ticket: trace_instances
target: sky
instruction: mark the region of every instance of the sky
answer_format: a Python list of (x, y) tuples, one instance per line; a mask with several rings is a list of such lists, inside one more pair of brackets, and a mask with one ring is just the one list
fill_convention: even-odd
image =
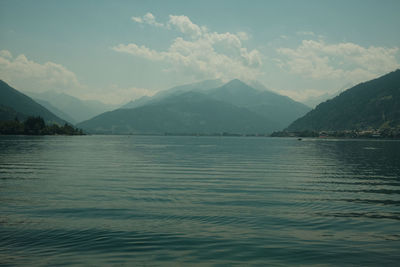
[(154, 1), (104, 1), (100, 0), (36, 1), (2, 0), (0, 4), (0, 78), (19, 90), (38, 92), (52, 90), (72, 95), (84, 99), (94, 99), (113, 104), (125, 103), (131, 100), (179, 85), (210, 79), (220, 79), (227, 81), (237, 78), (246, 82), (259, 81), (269, 89), (301, 101), (311, 97), (339, 91), (361, 82), (369, 80), (400, 68), (400, 1), (396, 0), (334, 0), (306, 0), (296, 1), (250, 0)]

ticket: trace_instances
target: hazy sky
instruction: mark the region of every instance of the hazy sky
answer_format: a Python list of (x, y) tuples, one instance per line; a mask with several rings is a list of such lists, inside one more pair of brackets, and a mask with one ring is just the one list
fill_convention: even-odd
[(1, 0), (0, 5), (0, 78), (21, 90), (33, 91), (56, 90), (84, 98), (92, 98), (111, 103), (126, 102), (134, 98), (178, 85), (209, 79), (220, 78), (226, 80), (237, 78), (244, 80), (258, 80), (271, 89), (300, 100), (312, 95), (335, 92), (344, 87), (377, 77), (400, 67), (400, 0), (294, 1), (251, 1), (216, 0), (208, 1), (87, 1), (35, 1)]

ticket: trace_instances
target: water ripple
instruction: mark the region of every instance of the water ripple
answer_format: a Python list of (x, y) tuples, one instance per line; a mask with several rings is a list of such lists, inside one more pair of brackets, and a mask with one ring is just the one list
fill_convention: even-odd
[(295, 139), (251, 138), (125, 136), (45, 137), (22, 137), (0, 136), (0, 265), (17, 266), (89, 265), (93, 266), (170, 265), (261, 265), (319, 265), (330, 266), (347, 265), (375, 265), (396, 266), (400, 260), (400, 199), (400, 142), (349, 140), (327, 140), (309, 139), (299, 142)]

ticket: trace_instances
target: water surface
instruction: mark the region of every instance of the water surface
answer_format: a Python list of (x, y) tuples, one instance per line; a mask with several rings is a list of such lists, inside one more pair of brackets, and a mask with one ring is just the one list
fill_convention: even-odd
[(147, 266), (182, 265), (329, 265), (396, 266), (400, 259), (400, 142), (372, 140), (333, 140), (268, 138), (211, 137), (85, 136), (64, 137), (59, 136), (0, 136), (0, 264), (5, 265), (143, 265)]

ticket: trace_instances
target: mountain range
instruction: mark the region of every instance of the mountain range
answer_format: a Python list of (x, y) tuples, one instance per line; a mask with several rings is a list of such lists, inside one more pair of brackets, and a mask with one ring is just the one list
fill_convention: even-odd
[(26, 95), (16, 90), (0, 79), (0, 120), (13, 120), (17, 118), (19, 120), (24, 120), (30, 116), (40, 116), (48, 123), (66, 124), (66, 121), (57, 116), (41, 105)]
[(226, 132), (242, 134), (269, 133), (276, 130), (282, 129), (295, 119), (305, 114), (310, 108), (287, 97), (279, 95), (270, 91), (260, 91), (236, 79), (217, 87), (213, 87), (222, 83), (218, 80), (214, 80), (172, 88), (172, 89), (159, 93), (152, 97), (147, 97), (131, 102), (119, 109), (101, 114), (87, 121), (82, 122), (77, 126), (89, 132), (96, 133), (102, 133), (125, 134), (130, 133), (139, 134), (143, 133), (150, 134), (170, 133), (179, 134), (192, 134), (196, 133), (209, 134)]
[(400, 69), (380, 77), (366, 82), (361, 83), (351, 88), (346, 90), (334, 98), (320, 104), (314, 109), (302, 117), (293, 122), (286, 130), (290, 132), (301, 131), (338, 131), (349, 130), (378, 129), (384, 127), (400, 127)]
[[(318, 131), (334, 131), (384, 129), (400, 130), (400, 69), (370, 81), (364, 82), (342, 92), (337, 96), (318, 105), (312, 110), (306, 106), (287, 97), (275, 93), (258, 84), (248, 84), (236, 79), (224, 84), (219, 80), (212, 80), (175, 87), (161, 92), (151, 97), (145, 97), (131, 102), (118, 109), (104, 112), (76, 125), (90, 133), (119, 134), (220, 134), (224, 133), (239, 134), (266, 134), (283, 129), (287, 132)], [(13, 120), (24, 120), (30, 116), (40, 116), (48, 123), (62, 124), (91, 116), (111, 107), (95, 101), (88, 102), (63, 94), (48, 92), (34, 95), (36, 100), (16, 90), (0, 79), (0, 121)], [(90, 110), (88, 103), (92, 105)]]
[(64, 93), (60, 93), (52, 91), (48, 91), (46, 92), (37, 93), (33, 92), (27, 92), (27, 96), (28, 95), (52, 112), (61, 118), (70, 122), (74, 124), (82, 121), (87, 120), (97, 115), (110, 110), (117, 108), (117, 106), (105, 104), (99, 101), (93, 100), (82, 100)]

